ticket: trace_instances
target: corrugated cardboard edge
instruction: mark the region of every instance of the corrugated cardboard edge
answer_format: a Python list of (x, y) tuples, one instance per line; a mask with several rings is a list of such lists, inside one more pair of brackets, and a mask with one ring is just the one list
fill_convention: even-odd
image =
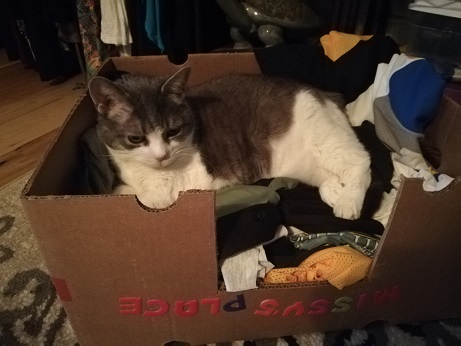
[(32, 196), (28, 196), (30, 189), (35, 180), (36, 177), (39, 173), (50, 152), (61, 135), (62, 132), (75, 110), (79, 105), (85, 97), (87, 92), (87, 87), (82, 93), (66, 117), (62, 125), (58, 129), (57, 133), (53, 138), (45, 151), (42, 155), (41, 159), (33, 171), (31, 176), (28, 180), (21, 192), (20, 196), (20, 200), (28, 198)]

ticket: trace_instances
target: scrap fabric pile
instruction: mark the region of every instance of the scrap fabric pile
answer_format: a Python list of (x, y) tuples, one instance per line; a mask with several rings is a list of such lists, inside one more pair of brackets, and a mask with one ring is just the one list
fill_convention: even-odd
[(419, 58), (413, 58), (401, 53), (397, 45), (391, 38), (383, 36), (364, 37), (334, 32), (321, 38), (322, 47), (302, 44), (282, 44), (254, 51), (262, 73), (295, 79), (322, 89), (341, 93), (345, 97), (347, 114), (359, 138), (370, 153), (374, 189), (379, 191), (379, 195), (366, 197), (362, 217), (358, 220), (346, 220), (335, 217), (330, 207), (321, 200), (317, 189), (303, 185), (291, 180), (278, 179), (249, 186), (233, 186), (217, 192), (217, 234), (220, 269), (226, 290), (235, 291), (257, 288), (258, 282), (273, 283), (312, 282), (325, 281), (339, 289), (363, 279), (367, 273), (392, 209), (401, 176), (423, 178), (423, 190), (433, 192), (447, 187), (453, 179), (447, 175), (436, 172), (423, 155), (424, 130), (434, 118), (446, 84), (430, 61)]
[(268, 283), (274, 283), (328, 281), (336, 287), (341, 288), (363, 278), (366, 274), (384, 228), (380, 222), (370, 219), (349, 220), (335, 217), (331, 207), (322, 201), (317, 188), (304, 185), (288, 179), (277, 178), (267, 182), (258, 182), (262, 185), (234, 186), (217, 191), (217, 245), (221, 271), (227, 291), (236, 291), (257, 288), (258, 277)]

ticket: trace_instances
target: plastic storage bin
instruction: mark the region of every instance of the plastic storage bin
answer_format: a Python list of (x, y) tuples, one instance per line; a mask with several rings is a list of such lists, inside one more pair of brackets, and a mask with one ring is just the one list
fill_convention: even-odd
[(452, 64), (456, 66), (461, 65), (461, 18), (447, 16), (412, 10), (410, 13), (409, 34), (406, 52), (410, 55), (428, 58), (439, 62)]

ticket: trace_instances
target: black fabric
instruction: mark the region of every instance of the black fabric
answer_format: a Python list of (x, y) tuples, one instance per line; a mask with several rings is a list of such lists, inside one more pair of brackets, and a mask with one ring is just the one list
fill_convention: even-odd
[(108, 161), (109, 154), (105, 146), (99, 138), (95, 127), (91, 127), (86, 130), (80, 139), (80, 145), (83, 156), (83, 160), (84, 164), (82, 168), (82, 182), (88, 192), (95, 194), (108, 194), (112, 193), (115, 182), (118, 182), (117, 178), (115, 174), (115, 170), (109, 159)]
[(163, 1), (162, 4), (164, 8), (166, 21), (168, 24), (165, 29), (163, 37), (165, 48), (169, 61), (177, 65), (185, 63), (188, 57), (188, 52), (193, 52), (194, 41), (193, 30), (190, 29), (194, 27), (194, 18), (190, 15), (194, 13), (194, 3), (189, 0), (178, 0), (174, 1)]
[(37, 70), (42, 81), (48, 81), (60, 76), (72, 75), (80, 72), (80, 67), (78, 61), (76, 52), (74, 46), (63, 46), (58, 37), (58, 33), (57, 28), (53, 19), (49, 14), (51, 10), (46, 0), (35, 1), (33, 0), (21, 0), (20, 3), (27, 34), (33, 54), (35, 58)]
[(400, 53), (397, 43), (389, 37), (377, 35), (366, 41), (361, 41), (353, 48), (334, 62), (325, 55), (322, 47), (309, 44), (295, 44), (283, 43), (267, 48), (255, 49), (254, 53), (263, 74), (279, 76), (294, 79), (324, 90), (339, 92), (343, 95), (347, 103), (352, 102), (373, 83), (378, 63), (388, 63), (394, 54)]
[(281, 221), (276, 205), (269, 204), (259, 204), (246, 208), (234, 213), (221, 217), (217, 220), (216, 231), (218, 254), (218, 259), (222, 260), (240, 252), (260, 245), (273, 239), (277, 229)]
[(19, 60), (20, 54), (16, 41), (16, 34), (17, 28), (15, 28), (16, 25), (14, 21), (15, 20), (14, 11), (14, 5), (8, 0), (0, 0), (0, 48), (5, 48), (6, 53), (9, 61)]
[(365, 219), (351, 220), (338, 218), (333, 216), (323, 215), (310, 215), (306, 214), (298, 214), (284, 215), (284, 218), (288, 224), (308, 233), (334, 232), (338, 232), (346, 230), (349, 231), (356, 231), (368, 234), (375, 234), (382, 235), (384, 228), (382, 224), (375, 220), (371, 219), (367, 220)]
[(156, 55), (162, 54), (160, 50), (153, 42), (149, 40), (145, 29), (146, 11), (146, 5), (145, 1), (141, 0), (134, 1), (125, 1), (130, 30), (132, 36), (133, 42), (131, 45), (131, 51), (133, 56)]
[[(300, 184), (292, 189), (282, 189), (276, 190), (280, 197), (280, 200), (278, 206), (279, 211), (283, 216), (290, 215), (300, 215), (304, 214), (311, 215), (321, 215), (334, 216), (332, 208), (321, 200), (320, 194), (318, 188), (309, 186), (304, 184)], [(287, 225), (287, 219), (282, 216), (282, 222)]]
[(310, 233), (349, 231), (356, 231), (372, 235), (382, 235), (384, 228), (380, 222), (372, 219), (365, 219), (351, 220), (339, 218), (334, 216), (332, 208), (322, 201), (319, 192), (318, 188), (301, 184), (294, 188), (287, 190), (278, 190), (280, 197), (280, 201), (277, 207), (282, 220), (282, 224), (296, 227), (301, 230)]
[(439, 148), (433, 142), (428, 136), (425, 136), (419, 140), (419, 143), (422, 154), (425, 159), (434, 169), (438, 169), (440, 167), (442, 158), (442, 154)]
[(74, 22), (78, 21), (76, 6), (76, 0), (43, 0), (43, 19), (56, 23), (65, 23)]
[(164, 0), (160, 3), (165, 20), (165, 25), (162, 36), (165, 46), (165, 50), (169, 60), (175, 64), (183, 64), (187, 59), (189, 53), (195, 53), (208, 52), (228, 45), (231, 40), (229, 32), (230, 28), (225, 15), (214, 0)]
[(27, 68), (33, 68), (35, 65), (35, 61), (33, 57), (28, 43), (24, 35), (22, 35), (17, 23), (17, 20), (23, 18), (23, 13), (21, 3), (17, 1), (13, 2), (8, 0), (0, 0), (0, 32), (1, 40), (6, 50), (7, 56), (10, 61), (20, 59), (21, 63)]
[[(309, 0), (309, 6), (323, 19), (324, 23), (322, 34), (327, 34), (332, 30), (353, 34), (356, 33), (364, 35), (379, 34), (384, 34), (387, 28), (389, 12), (392, 2), (385, 0), (375, 0), (371, 1), (353, 0), (342, 1), (332, 0)], [(408, 1), (403, 1), (404, 6), (408, 6)]]
[(391, 157), (391, 152), (382, 142), (377, 136), (374, 124), (368, 121), (364, 121), (360, 126), (353, 128), (361, 143), (363, 144), (370, 155), (371, 161), (371, 168), (375, 171), (381, 182), (384, 192), (390, 192), (394, 186), (391, 183), (393, 175), (393, 165)]
[(390, 151), (381, 141), (376, 134), (375, 127), (370, 121), (365, 121), (359, 126), (353, 128), (361, 143), (363, 144), (370, 155), (371, 161), (371, 174), (372, 180), (365, 197), (361, 214), (362, 219), (370, 219), (378, 209), (381, 203), (383, 194), (385, 192), (390, 192), (393, 187), (391, 183), (394, 170)]
[(316, 252), (337, 245), (330, 245), (328, 244), (320, 246), (311, 250), (304, 250), (296, 249), (291, 241), (286, 237), (282, 237), (271, 243), (263, 246), (268, 260), (270, 262), (277, 268), (281, 268), (296, 267), (300, 265), (303, 261)]

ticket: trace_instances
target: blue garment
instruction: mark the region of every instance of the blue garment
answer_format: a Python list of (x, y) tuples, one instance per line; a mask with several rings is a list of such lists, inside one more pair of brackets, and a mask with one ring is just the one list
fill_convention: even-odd
[(165, 51), (165, 46), (162, 37), (162, 7), (161, 0), (145, 0), (146, 4), (146, 10), (145, 29), (148, 37), (152, 42), (156, 44), (159, 49), (163, 52)]
[(389, 85), (389, 97), (392, 109), (398, 121), (408, 130), (417, 133), (423, 133), (425, 129), (437, 114), (438, 106), (441, 99), (445, 85), (444, 81), (429, 61), (421, 59), (410, 63), (390, 76)]

